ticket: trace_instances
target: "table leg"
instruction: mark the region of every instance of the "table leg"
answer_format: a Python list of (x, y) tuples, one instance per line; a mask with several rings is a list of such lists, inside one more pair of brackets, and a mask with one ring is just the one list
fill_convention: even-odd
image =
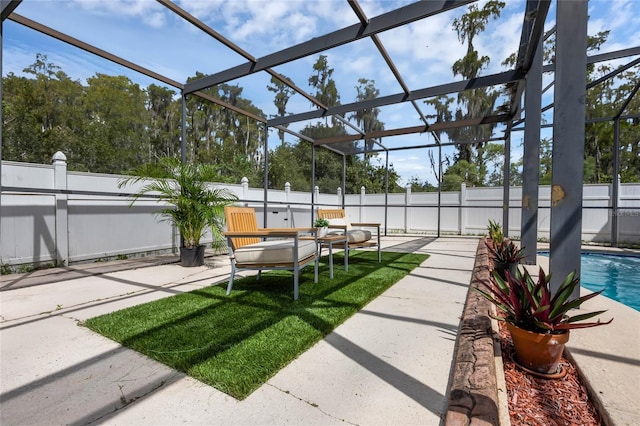
[(344, 259), (345, 271), (348, 271), (348, 261), (349, 255), (348, 242), (349, 241), (345, 240), (344, 247)]
[(329, 246), (329, 258), (330, 274), (330, 278), (333, 279), (333, 262), (332, 247), (332, 243), (330, 240), (328, 244)]

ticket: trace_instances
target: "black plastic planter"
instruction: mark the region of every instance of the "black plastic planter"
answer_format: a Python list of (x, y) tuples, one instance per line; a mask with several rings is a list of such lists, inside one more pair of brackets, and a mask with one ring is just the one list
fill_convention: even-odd
[(180, 262), (181, 266), (186, 267), (193, 267), (200, 266), (204, 264), (204, 260), (205, 246), (201, 244), (200, 246), (191, 248), (181, 247), (180, 250)]

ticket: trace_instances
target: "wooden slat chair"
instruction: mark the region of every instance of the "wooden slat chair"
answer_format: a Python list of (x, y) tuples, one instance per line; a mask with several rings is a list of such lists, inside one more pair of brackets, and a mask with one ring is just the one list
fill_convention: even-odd
[(270, 270), (279, 269), (292, 270), (294, 274), (294, 300), (298, 300), (299, 273), (300, 269), (314, 261), (315, 267), (314, 283), (318, 282), (318, 250), (317, 238), (302, 240), (299, 236), (311, 233), (315, 235), (317, 228), (258, 228), (254, 208), (228, 206), (224, 208), (228, 232), (224, 232), (228, 242), (232, 269), (227, 291), (227, 296), (231, 292), (236, 271), (241, 270), (258, 270), (258, 280), (262, 270)]
[[(329, 220), (329, 228), (338, 229), (340, 231), (333, 231), (329, 233), (339, 233), (347, 235), (347, 243), (345, 249), (349, 250), (359, 248), (377, 247), (378, 257), (378, 262), (381, 262), (380, 235), (380, 223), (349, 223), (344, 209), (318, 209), (318, 217)], [(370, 231), (362, 229), (355, 229), (351, 226), (362, 227), (376, 228), (377, 242), (372, 240), (372, 235)], [(336, 244), (336, 248), (342, 245)]]

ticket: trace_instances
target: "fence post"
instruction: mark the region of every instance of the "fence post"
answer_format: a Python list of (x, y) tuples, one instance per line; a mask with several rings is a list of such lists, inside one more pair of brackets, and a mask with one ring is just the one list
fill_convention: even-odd
[[(248, 194), (248, 179), (247, 177), (243, 177), (241, 180), (242, 190), (242, 198), (243, 200), (247, 200)], [(244, 206), (247, 207), (248, 207), (248, 202), (245, 201)]]
[(463, 182), (461, 185), (460, 196), (460, 202), (459, 200), (460, 206), (459, 225), (460, 235), (465, 235), (466, 231), (467, 212), (465, 207), (466, 205), (466, 183)]
[[(341, 205), (342, 195), (342, 188), (340, 187), (337, 188), (337, 194), (336, 192), (337, 197), (337, 201), (336, 205)], [(343, 208), (345, 207), (343, 206), (342, 206)]]
[(410, 211), (411, 201), (412, 195), (411, 186), (409, 183), (406, 187), (405, 199), (405, 203), (404, 226), (404, 232), (408, 234), (411, 228), (410, 217)]
[(363, 207), (366, 200), (366, 190), (364, 186), (361, 186), (360, 196), (359, 209), (359, 222), (364, 222), (363, 213)]
[(293, 227), (291, 217), (291, 207), (289, 203), (290, 199), (290, 190), (291, 186), (289, 182), (285, 182), (285, 202), (287, 203), (286, 208), (286, 215), (285, 220), (289, 226), (289, 227)]
[(613, 247), (618, 247), (619, 235), (619, 209), (621, 202), (621, 181), (619, 173), (615, 178), (615, 180), (611, 185), (610, 195), (612, 208), (610, 214), (611, 212), (611, 242)]
[[(55, 193), (55, 234), (56, 256), (56, 266), (68, 266), (69, 252), (68, 213), (68, 195), (65, 193)], [(52, 160), (54, 168), (54, 190), (67, 190), (67, 159), (63, 152), (58, 151), (53, 155)]]

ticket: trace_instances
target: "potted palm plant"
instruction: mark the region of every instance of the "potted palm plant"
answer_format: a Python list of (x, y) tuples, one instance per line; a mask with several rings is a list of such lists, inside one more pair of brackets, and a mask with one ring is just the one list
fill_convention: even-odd
[(237, 196), (227, 189), (212, 187), (208, 182), (212, 181), (217, 174), (216, 170), (208, 165), (184, 163), (175, 158), (166, 157), (158, 161), (161, 177), (153, 178), (143, 175), (133, 176), (121, 179), (118, 185), (120, 189), (127, 185), (143, 182), (145, 183), (132, 198), (131, 205), (143, 195), (148, 194), (154, 194), (158, 196), (158, 201), (167, 205), (156, 213), (165, 221), (176, 227), (181, 235), (180, 260), (182, 266), (199, 266), (203, 264), (205, 246), (200, 244), (200, 240), (207, 229), (211, 229), (212, 239), (212, 246), (217, 249), (223, 247), (225, 243), (223, 234), (224, 218), (224, 207), (237, 201)]
[(483, 287), (475, 289), (500, 310), (500, 315), (488, 314), (494, 319), (505, 322), (513, 340), (517, 365), (537, 375), (551, 378), (560, 376), (559, 364), (565, 344), (569, 339), (570, 330), (609, 324), (612, 320), (605, 322), (579, 322), (592, 318), (605, 312), (601, 311), (583, 313), (573, 316), (569, 315), (569, 311), (580, 307), (582, 303), (600, 294), (601, 291), (572, 299), (570, 297), (575, 287), (579, 285), (579, 280), (574, 271), (566, 277), (555, 294), (551, 295), (550, 284), (550, 275), (546, 275), (541, 267), (536, 283), (525, 268), (524, 274), (518, 270), (515, 276), (506, 271), (506, 280), (494, 271), (490, 279), (481, 283)]

